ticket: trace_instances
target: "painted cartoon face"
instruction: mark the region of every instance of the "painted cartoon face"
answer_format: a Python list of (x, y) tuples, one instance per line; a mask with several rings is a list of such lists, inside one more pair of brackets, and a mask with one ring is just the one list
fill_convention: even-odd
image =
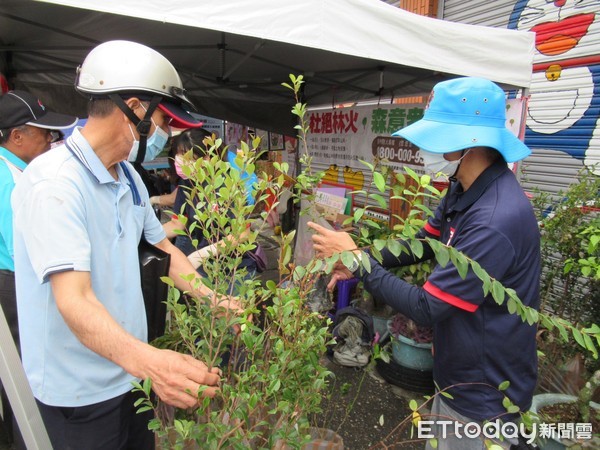
[[(592, 55), (598, 55), (599, 50), (596, 44), (596, 37), (600, 31), (600, 23), (597, 19), (600, 8), (600, 0), (529, 0), (526, 4), (519, 17), (516, 25), (516, 29), (536, 32), (536, 53), (535, 60), (536, 64), (545, 61), (553, 61), (565, 59), (580, 58)], [(580, 66), (584, 62), (580, 61)]]
[[(521, 30), (528, 30), (536, 33), (534, 63), (527, 126), (531, 131), (547, 135), (554, 134), (571, 128), (581, 119), (591, 106), (594, 96), (594, 88), (598, 74), (590, 67), (600, 63), (600, 47), (597, 42), (600, 31), (600, 0), (531, 0), (517, 2), (515, 10), (521, 12), (513, 26)], [(580, 148), (573, 156), (581, 156), (585, 150)], [(545, 145), (552, 149), (552, 143), (546, 140)]]
[(594, 79), (588, 65), (600, 62), (600, 52), (597, 43), (597, 37), (600, 32), (600, 21), (597, 16), (600, 11), (600, 0), (529, 0), (524, 6), (516, 24), (518, 29), (536, 32), (534, 64), (527, 125), (533, 131), (545, 134), (552, 134), (573, 126), (590, 106), (594, 92)]

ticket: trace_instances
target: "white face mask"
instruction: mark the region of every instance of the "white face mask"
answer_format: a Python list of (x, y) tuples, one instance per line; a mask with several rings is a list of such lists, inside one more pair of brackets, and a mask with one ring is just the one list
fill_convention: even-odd
[(430, 152), (420, 149), (421, 155), (423, 159), (426, 172), (436, 175), (436, 174), (440, 173), (449, 178), (454, 177), (462, 160), (469, 150), (468, 150), (457, 160), (453, 161), (449, 161), (444, 158), (444, 154)]
[[(146, 151), (143, 162), (148, 162), (154, 160), (161, 152), (164, 148), (170, 135), (161, 128), (157, 126), (153, 119), (151, 120), (155, 127), (154, 133), (147, 139), (146, 146)], [(128, 157), (128, 161), (135, 162), (139, 149), (139, 141), (136, 139), (132, 129), (131, 124), (129, 126), (133, 139), (132, 146)], [(145, 110), (147, 109), (141, 104), (142, 108)]]

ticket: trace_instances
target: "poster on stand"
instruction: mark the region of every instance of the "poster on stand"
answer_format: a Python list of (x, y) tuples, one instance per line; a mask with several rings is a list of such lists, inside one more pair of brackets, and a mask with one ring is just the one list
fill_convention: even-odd
[(343, 108), (309, 110), (307, 117), (310, 131), (307, 137), (307, 148), (315, 167), (323, 168), (326, 173), (324, 180), (353, 186), (357, 190), (365, 189), (365, 167), (360, 160), (371, 163), (377, 158), (387, 160), (387, 164), (400, 172), (406, 165), (416, 170), (423, 167), (418, 148), (401, 138), (391, 137), (393, 132), (418, 120), (423, 116), (425, 103), (409, 104), (361, 105)]

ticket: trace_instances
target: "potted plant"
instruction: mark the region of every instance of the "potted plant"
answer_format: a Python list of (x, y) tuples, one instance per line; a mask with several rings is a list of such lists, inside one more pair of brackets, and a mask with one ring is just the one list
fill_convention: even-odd
[(392, 340), (391, 344), (392, 348), (392, 356), (395, 362), (402, 366), (417, 370), (428, 371), (432, 370), (433, 366), (432, 344), (433, 338), (433, 329), (430, 327), (419, 326), (412, 320), (403, 315), (398, 313), (391, 318), (388, 322), (388, 328)]
[[(340, 448), (340, 438), (332, 431), (313, 428), (308, 418), (320, 412), (323, 391), (327, 389), (330, 372), (320, 361), (331, 341), (328, 317), (310, 311), (306, 303), (321, 270), (322, 262), (315, 261), (304, 267), (291, 264), (294, 232), (279, 236), (280, 251), (278, 262), (280, 279), (263, 282), (250, 278), (240, 263), (244, 253), (255, 248), (260, 228), (270, 211), (260, 212), (263, 220), (248, 228), (253, 207), (246, 204), (246, 184), (241, 174), (255, 172), (260, 138), (240, 143), (235, 163), (242, 170), (234, 170), (222, 157), (222, 142), (214, 136), (204, 141), (209, 158), (191, 161), (182, 169), (193, 185), (186, 194), (190, 205), (194, 208), (194, 224), (186, 231), (194, 246), (199, 245), (192, 235), (193, 229), (201, 229), (204, 239), (217, 250), (201, 264), (206, 276), (202, 279), (212, 290), (224, 296), (234, 293), (245, 311), (215, 310), (212, 299), (195, 298), (177, 290), (169, 277), (162, 280), (170, 286), (167, 302), (168, 318), (166, 333), (152, 344), (186, 353), (222, 370), (220, 390), (216, 398), (202, 398), (196, 408), (185, 410), (169, 407), (151, 396), (151, 379), (139, 384), (135, 388), (146, 393), (146, 399), (137, 404), (142, 409), (154, 409), (156, 418), (148, 425), (157, 434), (158, 447), (217, 449), (299, 448), (329, 440)], [(269, 195), (277, 198), (283, 188), (287, 165), (274, 163), (278, 176), (270, 177), (259, 174), (255, 189), (258, 204)], [(310, 177), (299, 177), (301, 183), (310, 183)], [(189, 219), (180, 214), (178, 219), (185, 224)]]
[[(598, 333), (600, 317), (600, 209), (597, 200), (600, 187), (600, 177), (584, 169), (580, 174), (579, 182), (573, 185), (565, 192), (559, 192), (557, 201), (541, 194), (533, 200), (538, 212), (542, 238), (542, 279), (541, 283), (542, 309), (555, 316), (563, 317), (593, 333)], [(532, 411), (538, 415), (540, 422), (554, 424), (590, 424), (596, 433), (600, 426), (599, 405), (591, 400), (600, 383), (600, 366), (596, 354), (576, 353), (577, 349), (553, 338), (543, 328), (539, 334), (539, 347), (543, 353), (540, 359), (540, 393), (533, 398)], [(555, 449), (566, 448), (576, 443), (578, 437), (568, 430), (561, 435), (557, 430), (551, 428), (548, 438), (539, 442), (543, 449)], [(600, 446), (597, 435), (594, 439), (582, 439), (579, 445)], [(566, 369), (569, 361), (581, 362), (570, 371)], [(577, 341), (585, 340), (585, 336), (573, 335)]]
[[(589, 448), (598, 448), (600, 441), (598, 434), (600, 427), (600, 404), (591, 401), (595, 391), (600, 385), (600, 370), (597, 370), (590, 378), (576, 396), (572, 395), (555, 393), (545, 393), (534, 395), (531, 411), (538, 416), (539, 423), (549, 424), (547, 436), (539, 439), (538, 446), (544, 450), (556, 450), (568, 448), (577, 445)], [(569, 426), (572, 428), (560, 431), (559, 426)], [(573, 427), (576, 423), (577, 428)]]

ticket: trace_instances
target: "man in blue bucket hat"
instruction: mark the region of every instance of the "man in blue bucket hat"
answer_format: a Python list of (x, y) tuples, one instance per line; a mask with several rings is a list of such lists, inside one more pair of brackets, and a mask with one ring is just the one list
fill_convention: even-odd
[[(326, 229), (314, 223), (308, 223), (317, 233), (312, 237), (316, 254), (326, 257), (344, 251), (355, 251), (357, 257), (351, 268), (336, 266), (330, 287), (338, 280), (358, 276), (371, 294), (422, 325), (431, 325), (434, 329), (434, 379), (439, 390), (445, 390), (452, 398), (436, 394), (432, 407), (432, 422), (421, 436), (438, 438), (438, 449), (483, 449), (485, 436), (482, 432), (465, 436), (463, 425), (475, 422), (482, 431), (484, 422), (499, 419), (505, 423), (517, 420), (517, 415), (508, 413), (502, 401), (506, 395), (521, 411), (528, 411), (537, 379), (536, 329), (485, 294), (482, 283), (471, 269), (463, 280), (454, 264), (436, 265), (423, 287), (416, 287), (393, 275), (386, 269), (431, 259), (435, 254), (427, 247), (422, 258), (402, 252), (399, 258), (384, 250), (382, 264), (370, 257), (372, 270), (368, 273), (360, 267), (360, 253), (350, 235)], [(423, 119), (392, 134), (405, 138), (420, 148), (426, 171), (436, 174), (443, 173), (451, 180), (450, 188), (435, 212), (417, 236), (433, 238), (464, 253), (505, 286), (514, 290), (525, 305), (539, 309), (540, 237), (532, 206), (506, 163), (524, 159), (531, 151), (505, 127), (506, 96), (503, 90), (491, 81), (468, 76), (438, 83), (431, 92)], [(505, 441), (497, 443), (507, 448), (518, 442), (513, 428), (506, 428)], [(502, 392), (497, 388), (506, 380), (511, 384)]]

